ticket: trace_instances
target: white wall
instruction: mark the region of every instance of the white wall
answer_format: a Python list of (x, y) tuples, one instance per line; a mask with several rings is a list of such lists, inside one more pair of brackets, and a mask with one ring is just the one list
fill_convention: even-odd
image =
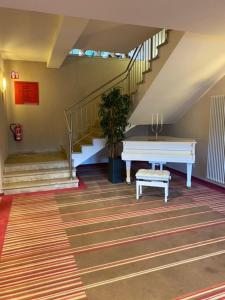
[(8, 141), (6, 125), (7, 124), (6, 117), (6, 103), (5, 92), (3, 91), (2, 80), (3, 82), (4, 72), (4, 63), (0, 55), (0, 194), (2, 191), (2, 177), (4, 165), (4, 160), (6, 159), (8, 150)]
[[(108, 148), (106, 147), (98, 153), (87, 160), (82, 164), (89, 164), (104, 163), (108, 162)], [(149, 126), (147, 125), (138, 125), (130, 129), (126, 134), (126, 138), (130, 137), (131, 136), (145, 136), (149, 135)], [(122, 152), (122, 142), (120, 145), (120, 152)]]
[(14, 82), (8, 78), (7, 100), (8, 108), (8, 115), (9, 123), (19, 123), (23, 124), (24, 138), (22, 142), (15, 142), (10, 131), (8, 129), (9, 141), (9, 153), (25, 152), (52, 151), (59, 149), (61, 144), (65, 144), (66, 134), (66, 130), (63, 110), (86, 95), (97, 87), (104, 83), (118, 74), (126, 68), (128, 60), (90, 58), (68, 57), (63, 65), (60, 69), (47, 69), (45, 63), (18, 61), (6, 61), (5, 66), (6, 74), (10, 74), (12, 70), (19, 72), (20, 77), (19, 80), (24, 81), (30, 81), (39, 82), (39, 95), (40, 105), (15, 105), (14, 100)]
[[(176, 124), (170, 125), (167, 126), (166, 131), (167, 135), (175, 136), (180, 137), (186, 137), (193, 138), (197, 141), (196, 150), (196, 163), (193, 170), (193, 175), (206, 180), (207, 160), (208, 142), (209, 124), (209, 120), (210, 100), (211, 96), (220, 95), (225, 95), (225, 75), (219, 82), (204, 95), (201, 98)], [(186, 171), (185, 167), (179, 164), (174, 164), (170, 165), (181, 171)]]
[[(172, 124), (177, 122), (198, 100), (205, 92), (213, 87), (225, 74), (225, 40), (221, 38), (185, 32), (184, 34), (160, 70), (156, 77), (153, 77), (155, 64), (153, 62), (153, 72), (146, 74), (144, 84), (140, 86), (140, 91), (145, 90), (145, 94), (143, 94), (135, 110), (132, 114), (130, 120), (131, 124), (147, 124), (151, 123), (151, 115), (158, 112), (163, 113), (165, 124)], [(160, 47), (160, 56), (159, 60), (154, 62), (160, 63), (164, 53), (168, 54), (167, 50), (171, 42), (178, 41), (174, 37), (175, 32), (171, 31), (169, 35), (169, 40), (168, 45)], [(144, 89), (148, 85), (149, 89)]]

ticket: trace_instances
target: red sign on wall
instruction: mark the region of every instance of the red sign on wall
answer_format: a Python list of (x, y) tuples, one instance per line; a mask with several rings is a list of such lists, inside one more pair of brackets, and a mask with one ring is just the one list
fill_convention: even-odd
[(39, 91), (38, 82), (28, 82), (20, 81), (16, 81), (14, 82), (15, 98), (15, 104), (33, 104), (38, 105), (39, 103)]

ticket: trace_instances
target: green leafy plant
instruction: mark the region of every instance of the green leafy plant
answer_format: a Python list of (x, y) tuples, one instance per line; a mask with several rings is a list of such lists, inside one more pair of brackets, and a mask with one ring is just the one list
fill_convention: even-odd
[(108, 92), (103, 94), (101, 99), (99, 111), (100, 125), (102, 129), (104, 137), (106, 137), (109, 150), (109, 157), (114, 158), (118, 157), (119, 151), (119, 143), (124, 139), (125, 135), (125, 129), (128, 124), (127, 119), (128, 115), (131, 105), (131, 101), (130, 96), (121, 94), (121, 88), (114, 88)]

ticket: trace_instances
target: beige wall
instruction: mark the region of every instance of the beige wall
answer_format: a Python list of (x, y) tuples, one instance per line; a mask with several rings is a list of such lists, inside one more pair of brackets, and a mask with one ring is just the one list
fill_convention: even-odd
[(65, 124), (63, 112), (64, 108), (69, 106), (83, 97), (93, 90), (125, 69), (129, 60), (106, 59), (96, 58), (90, 58), (68, 57), (63, 65), (60, 69), (47, 69), (45, 63), (18, 61), (5, 61), (6, 74), (10, 74), (12, 70), (19, 72), (20, 77), (19, 80), (24, 81), (30, 81), (39, 82), (39, 95), (40, 105), (14, 105), (14, 95), (13, 80), (7, 78), (8, 82), (7, 97), (9, 123), (17, 122), (23, 124), (24, 138), (22, 142), (15, 142), (9, 130), (8, 129), (9, 139), (9, 153), (55, 150), (59, 149), (60, 145), (65, 143)]
[(6, 117), (6, 104), (5, 93), (3, 90), (2, 83), (4, 75), (4, 63), (0, 55), (0, 194), (2, 191), (2, 178), (4, 163), (4, 161), (7, 155), (8, 147), (8, 141), (6, 125), (7, 124)]
[[(173, 136), (194, 138), (197, 142), (196, 149), (196, 163), (193, 170), (193, 175), (201, 178), (206, 179), (207, 159), (208, 144), (209, 122), (210, 97), (216, 95), (225, 95), (225, 75), (220, 81), (203, 96), (201, 98), (184, 116), (183, 118), (179, 120), (176, 124), (167, 126), (167, 134)], [(184, 171), (184, 166), (176, 165), (176, 169)]]

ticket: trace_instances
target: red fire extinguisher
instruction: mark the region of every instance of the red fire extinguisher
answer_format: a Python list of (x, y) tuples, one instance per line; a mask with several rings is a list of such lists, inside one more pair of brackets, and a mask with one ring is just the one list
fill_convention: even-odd
[(14, 137), (15, 141), (22, 141), (22, 126), (19, 124), (10, 124), (10, 129)]

